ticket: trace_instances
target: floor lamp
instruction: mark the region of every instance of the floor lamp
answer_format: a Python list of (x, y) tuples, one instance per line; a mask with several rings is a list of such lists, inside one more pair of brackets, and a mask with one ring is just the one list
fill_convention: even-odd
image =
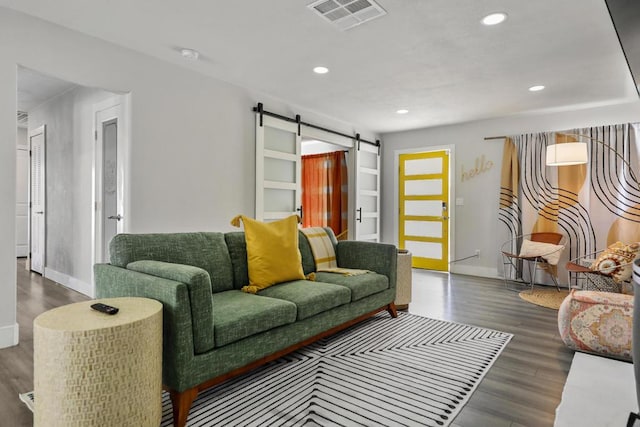
[[(550, 145), (548, 145), (546, 155), (546, 166), (566, 166), (584, 164), (588, 163), (588, 157), (587, 144), (582, 142), (568, 142)], [(632, 353), (636, 386), (636, 399), (640, 409), (640, 260), (636, 260), (633, 265), (634, 307), (632, 329)], [(632, 168), (628, 161), (617, 151), (612, 147), (604, 142), (589, 136), (580, 134), (563, 134), (562, 135), (581, 138), (585, 138), (601, 145), (615, 154), (626, 166), (630, 173), (630, 177), (636, 184), (640, 186), (639, 182), (632, 173)], [(632, 412), (629, 416), (627, 423), (627, 427), (631, 427), (635, 425), (636, 421), (640, 419), (640, 413), (637, 414)]]

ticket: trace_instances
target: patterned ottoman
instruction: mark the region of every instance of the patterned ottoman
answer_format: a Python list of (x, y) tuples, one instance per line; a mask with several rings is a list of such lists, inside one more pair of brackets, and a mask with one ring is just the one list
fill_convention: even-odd
[(560, 334), (565, 344), (572, 349), (624, 360), (631, 361), (632, 345), (633, 296), (615, 293), (591, 291), (572, 290), (562, 303), (558, 315), (558, 325)]

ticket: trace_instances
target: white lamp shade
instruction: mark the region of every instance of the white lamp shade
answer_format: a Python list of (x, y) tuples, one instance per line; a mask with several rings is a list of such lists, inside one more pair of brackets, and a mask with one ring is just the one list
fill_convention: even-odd
[(586, 164), (588, 161), (587, 144), (582, 142), (572, 142), (570, 143), (563, 143), (551, 145), (547, 147), (546, 158), (546, 166), (565, 166), (582, 164)]

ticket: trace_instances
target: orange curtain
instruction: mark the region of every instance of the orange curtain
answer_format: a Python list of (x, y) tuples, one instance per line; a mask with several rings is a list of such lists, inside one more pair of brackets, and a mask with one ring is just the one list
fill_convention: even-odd
[(348, 180), (346, 162), (346, 153), (342, 151), (328, 153), (302, 156), (302, 189), (303, 227), (331, 227), (336, 235), (347, 229)]

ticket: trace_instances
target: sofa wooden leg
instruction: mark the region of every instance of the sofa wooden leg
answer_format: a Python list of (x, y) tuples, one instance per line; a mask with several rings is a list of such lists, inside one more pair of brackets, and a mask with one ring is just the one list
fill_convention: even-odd
[(174, 427), (185, 427), (190, 409), (193, 402), (197, 396), (198, 392), (198, 388), (192, 388), (182, 392), (178, 392), (173, 390), (169, 391), (172, 404), (173, 414), (173, 421)]
[(397, 315), (397, 310), (394, 302), (391, 302), (387, 307), (387, 311), (388, 311), (392, 318), (397, 318), (398, 314)]

